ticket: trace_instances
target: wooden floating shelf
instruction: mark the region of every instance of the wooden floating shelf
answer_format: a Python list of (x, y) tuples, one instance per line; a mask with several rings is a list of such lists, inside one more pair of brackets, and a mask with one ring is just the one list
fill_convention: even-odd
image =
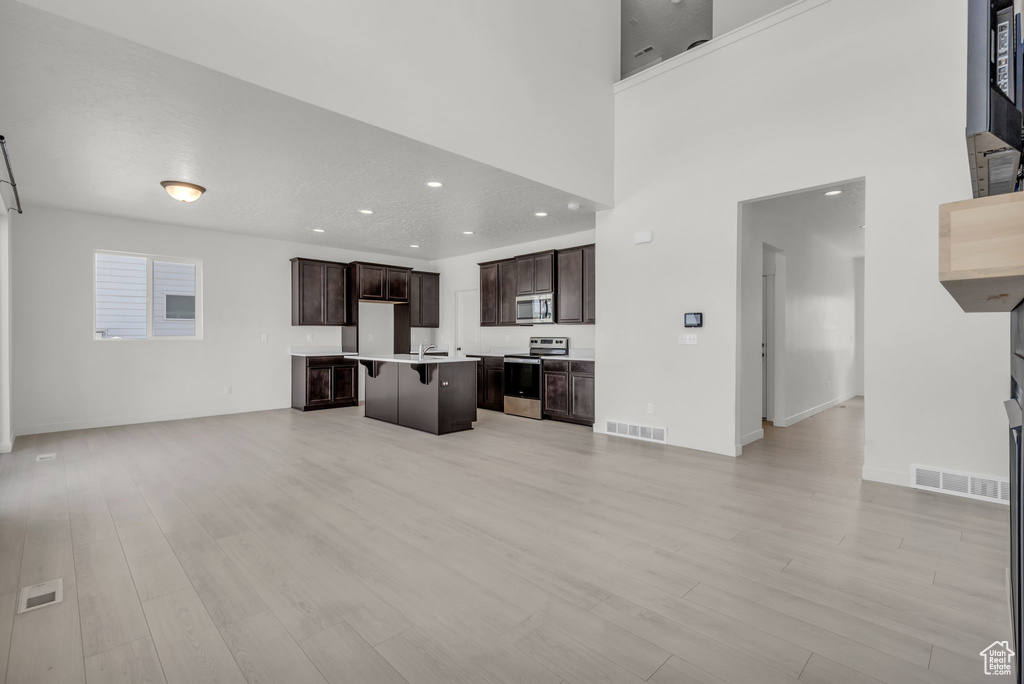
[(944, 204), (940, 206), (939, 237), (939, 280), (965, 312), (1010, 312), (1024, 299), (1024, 192), (1020, 192)]

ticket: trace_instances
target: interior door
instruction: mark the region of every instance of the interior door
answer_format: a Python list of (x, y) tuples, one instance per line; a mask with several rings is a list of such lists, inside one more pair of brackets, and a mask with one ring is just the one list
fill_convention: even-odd
[(456, 300), (455, 304), (456, 314), (456, 356), (462, 358), (469, 354), (480, 352), (480, 290), (465, 290), (456, 292)]

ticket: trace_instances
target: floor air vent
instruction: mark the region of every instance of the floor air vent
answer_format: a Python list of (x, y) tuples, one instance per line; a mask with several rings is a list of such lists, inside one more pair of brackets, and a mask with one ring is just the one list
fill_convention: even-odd
[(606, 433), (608, 434), (661, 443), (667, 443), (667, 428), (640, 425), (614, 421), (607, 421), (606, 426)]
[(37, 456), (35, 460), (38, 462), (45, 461), (53, 460), (57, 457), (55, 453), (50, 453), (48, 454), (42, 454)]
[(980, 500), (1009, 503), (1009, 482), (1005, 480), (999, 480), (991, 477), (953, 471), (947, 471), (925, 466), (914, 465), (913, 487), (924, 490), (933, 491)]
[(63, 582), (62, 578), (22, 588), (17, 613), (20, 614), (59, 603), (63, 601)]

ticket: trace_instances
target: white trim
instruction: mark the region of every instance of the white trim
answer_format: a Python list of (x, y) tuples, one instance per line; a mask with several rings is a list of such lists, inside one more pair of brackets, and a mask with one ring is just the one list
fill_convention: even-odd
[(754, 21), (715, 38), (697, 48), (677, 55), (636, 74), (628, 77), (615, 84), (613, 93), (617, 94), (690, 62), (782, 23), (825, 4), (832, 0), (799, 0)]
[(834, 407), (842, 403), (850, 400), (859, 395), (855, 392), (847, 395), (824, 403), (807, 410), (784, 419), (780, 424), (779, 422), (773, 423), (777, 427), (788, 427), (819, 413)]
[(18, 436), (107, 427), (115, 427), (127, 425), (188, 419), (197, 418), (285, 409), (291, 409), (290, 399), (287, 403), (271, 405), (257, 405), (233, 407), (222, 407), (136, 416), (101, 419), (93, 419), (26, 426), (20, 427), (17, 432)]
[(898, 471), (880, 468), (872, 467), (866, 465), (862, 467), (862, 480), (877, 482), (909, 488), (912, 477), (911, 471)]
[(759, 429), (745, 435), (740, 438), (740, 447), (745, 446), (764, 437), (764, 429)]

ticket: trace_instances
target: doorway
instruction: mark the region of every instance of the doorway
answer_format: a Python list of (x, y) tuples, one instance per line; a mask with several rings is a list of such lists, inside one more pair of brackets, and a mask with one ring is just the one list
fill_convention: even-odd
[(456, 328), (455, 351), (455, 356), (464, 358), (467, 354), (480, 353), (480, 328), (479, 289), (456, 291), (455, 296)]

